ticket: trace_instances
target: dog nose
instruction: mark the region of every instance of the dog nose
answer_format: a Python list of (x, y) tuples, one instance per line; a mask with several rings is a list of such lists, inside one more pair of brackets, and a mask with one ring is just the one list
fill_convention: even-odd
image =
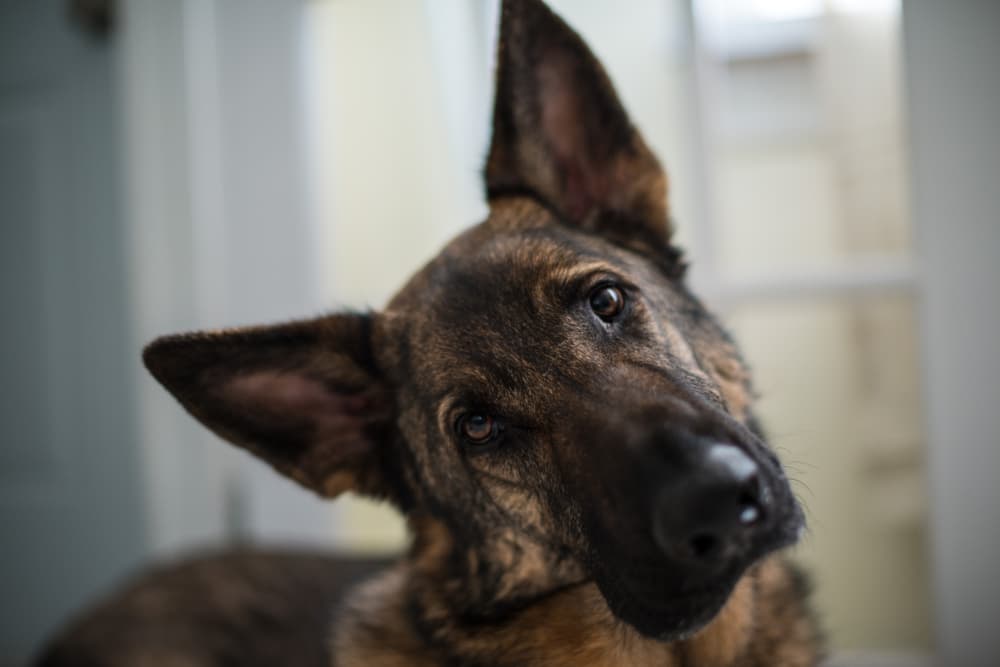
[(674, 479), (659, 491), (653, 513), (653, 533), (658, 546), (671, 558), (682, 563), (709, 567), (726, 563), (747, 551), (754, 529), (764, 522), (768, 502), (757, 464), (738, 447), (726, 444), (713, 444), (699, 448), (699, 455), (688, 473)]

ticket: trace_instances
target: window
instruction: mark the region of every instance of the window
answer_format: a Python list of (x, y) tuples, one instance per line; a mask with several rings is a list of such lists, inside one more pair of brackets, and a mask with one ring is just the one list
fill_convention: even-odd
[(703, 145), (703, 226), (693, 231), (695, 259), (707, 267), (698, 275), (754, 367), (763, 420), (807, 509), (811, 531), (795, 553), (814, 575), (819, 605), (835, 648), (857, 651), (929, 651), (931, 635), (921, 419), (913, 274), (904, 166), (898, 4), (699, 0), (694, 3), (696, 87)]

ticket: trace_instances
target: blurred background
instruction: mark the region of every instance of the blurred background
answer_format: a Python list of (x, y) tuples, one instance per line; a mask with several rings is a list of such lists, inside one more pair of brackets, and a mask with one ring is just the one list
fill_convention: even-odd
[[(366, 553), (399, 551), (406, 539), (399, 519), (383, 507), (348, 498), (325, 504), (203, 431), (140, 369), (140, 346), (158, 334), (312, 315), (338, 306), (377, 307), (454, 233), (486, 216), (478, 174), (488, 141), (497, 0), (0, 0), (0, 389), (0, 664), (16, 665), (69, 614), (145, 564), (197, 549), (236, 543), (298, 543)], [(691, 259), (693, 285), (731, 328), (755, 370), (762, 417), (809, 515), (810, 532), (794, 554), (813, 574), (817, 601), (838, 665), (975, 665), (998, 653), (1000, 509), (1000, 422), (997, 417), (1000, 170), (1000, 3), (984, 0), (682, 0), (552, 0), (550, 4), (581, 32), (607, 67), (629, 111), (668, 169), (679, 240)]]

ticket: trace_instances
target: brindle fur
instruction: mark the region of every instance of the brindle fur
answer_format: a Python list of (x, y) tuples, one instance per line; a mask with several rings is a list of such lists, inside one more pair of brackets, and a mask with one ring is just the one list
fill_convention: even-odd
[[(340, 666), (459, 665), (490, 667), (522, 665), (799, 666), (818, 662), (818, 640), (800, 577), (773, 551), (796, 540), (802, 519), (776, 458), (755, 428), (749, 373), (731, 339), (685, 286), (680, 252), (672, 245), (665, 174), (627, 116), (602, 68), (578, 36), (538, 0), (506, 0), (502, 11), (493, 140), (484, 174), (490, 209), (489, 219), (457, 237), (408, 282), (381, 313), (344, 313), (283, 325), (169, 337), (154, 342), (144, 353), (148, 368), (196, 418), (324, 497), (350, 490), (390, 502), (406, 515), (414, 541), (404, 559), (348, 596), (333, 630), (332, 662)], [(650, 536), (650, 511), (641, 490), (653, 484), (681, 433), (735, 444), (752, 457), (772, 484), (775, 524), (753, 555), (705, 582), (665, 565)], [(455, 423), (466, 411), (495, 415), (505, 426), (499, 446), (478, 451), (457, 437)], [(608, 281), (620, 285), (629, 303), (619, 322), (604, 325), (588, 309), (588, 293)]]
[(122, 589), (75, 619), (33, 662), (38, 667), (256, 667), (291, 665), (298, 667), (330, 667), (327, 637), (333, 609), (359, 578), (370, 577), (388, 564), (385, 560), (347, 560), (324, 554), (290, 550), (276, 550), (266, 553), (248, 550), (236, 550), (194, 556), (181, 562), (156, 567), (125, 585)]

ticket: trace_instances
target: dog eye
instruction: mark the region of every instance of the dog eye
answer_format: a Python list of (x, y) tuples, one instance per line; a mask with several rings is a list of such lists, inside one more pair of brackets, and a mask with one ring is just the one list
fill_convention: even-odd
[(604, 284), (592, 291), (589, 297), (590, 306), (594, 313), (602, 320), (609, 323), (613, 321), (623, 312), (625, 305), (625, 297), (620, 288), (613, 285)]
[(497, 435), (499, 430), (496, 420), (492, 417), (484, 414), (476, 413), (470, 413), (461, 417), (458, 423), (458, 430), (460, 435), (467, 443), (475, 445), (482, 445), (491, 442)]

